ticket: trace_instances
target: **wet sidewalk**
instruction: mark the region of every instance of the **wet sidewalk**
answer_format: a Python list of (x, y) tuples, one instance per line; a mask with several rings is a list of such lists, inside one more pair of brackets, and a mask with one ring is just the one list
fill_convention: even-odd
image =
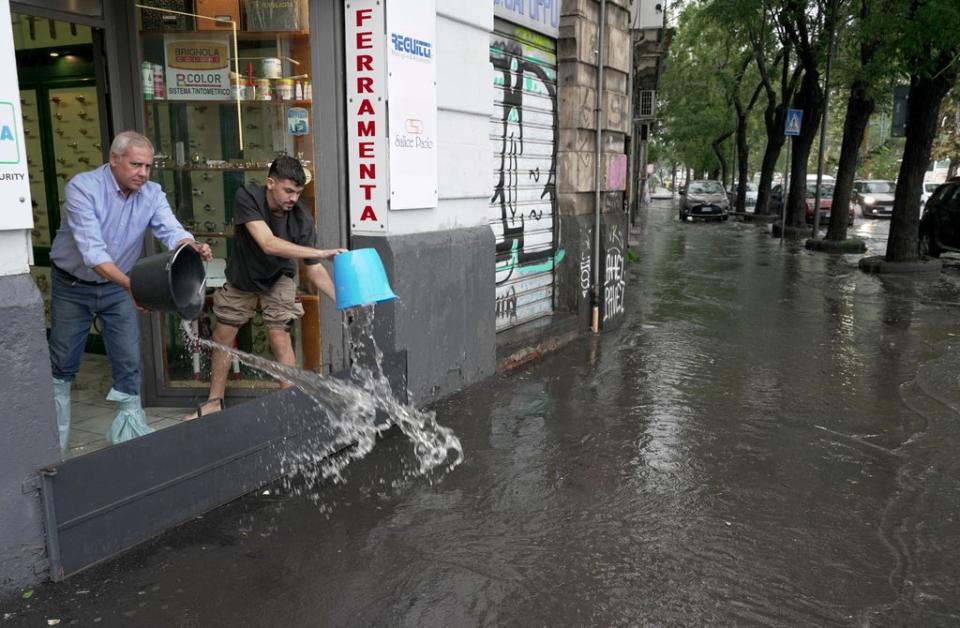
[[(67, 459), (109, 446), (105, 437), (117, 412), (118, 403), (105, 400), (112, 383), (109, 362), (105, 355), (86, 353), (82, 359), (82, 366), (73, 384), (71, 394), (71, 426), (69, 446), (64, 459)], [(190, 410), (176, 407), (145, 407), (144, 411), (148, 425), (157, 430), (179, 424)]]
[[(960, 463), (954, 453), (960, 446), (960, 355), (960, 264), (949, 260), (943, 273), (930, 279), (866, 275), (857, 269), (858, 256), (830, 257), (770, 238), (769, 227), (732, 221), (720, 224), (679, 223), (669, 201), (659, 201), (644, 215), (635, 246), (641, 261), (628, 265), (627, 319), (618, 331), (579, 340), (537, 362), (493, 379), (437, 404), (437, 420), (453, 428), (463, 443), (465, 462), (444, 476), (414, 477), (410, 445), (395, 432), (346, 472), (346, 482), (303, 494), (280, 486), (235, 502), (102, 566), (33, 591), (30, 598), (0, 601), (0, 627), (45, 625), (116, 626), (747, 626), (952, 626), (960, 623)], [(857, 219), (873, 253), (882, 252), (886, 223)]]

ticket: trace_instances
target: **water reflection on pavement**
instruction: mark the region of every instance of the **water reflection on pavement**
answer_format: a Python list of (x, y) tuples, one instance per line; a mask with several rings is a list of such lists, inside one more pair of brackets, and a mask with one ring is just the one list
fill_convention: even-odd
[[(37, 592), (31, 605), (17, 604), (13, 621), (55, 617), (100, 625), (291, 626), (653, 625), (658, 626), (945, 626), (960, 623), (960, 463), (954, 453), (960, 444), (960, 358), (953, 349), (959, 337), (960, 272), (954, 264), (934, 278), (871, 276), (857, 270), (858, 256), (828, 256), (770, 238), (769, 228), (746, 223), (680, 224), (668, 202), (657, 202), (643, 217), (635, 248), (641, 260), (629, 266), (627, 318), (619, 329), (580, 340), (534, 364), (494, 379), (439, 404), (436, 418), (456, 431), (464, 446), (465, 463), (438, 481), (393, 481), (405, 450), (390, 438), (346, 472), (346, 483), (325, 489), (320, 510), (306, 499), (263, 494), (231, 505), (117, 561)], [(882, 254), (889, 222), (858, 219), (854, 234), (867, 239), (871, 254)]]

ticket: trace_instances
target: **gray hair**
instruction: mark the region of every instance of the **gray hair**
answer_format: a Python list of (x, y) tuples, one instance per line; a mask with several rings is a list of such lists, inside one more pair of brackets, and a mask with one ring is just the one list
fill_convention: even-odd
[(110, 152), (119, 157), (123, 156), (131, 145), (143, 148), (148, 148), (151, 152), (155, 152), (152, 142), (143, 134), (133, 131), (125, 131), (118, 134), (114, 139), (110, 148)]

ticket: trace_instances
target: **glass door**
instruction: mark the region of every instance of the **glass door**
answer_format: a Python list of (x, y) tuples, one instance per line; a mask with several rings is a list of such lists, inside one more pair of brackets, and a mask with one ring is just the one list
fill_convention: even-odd
[[(314, 187), (312, 181), (314, 147), (311, 130), (311, 73), (305, 2), (278, 3), (256, 3), (263, 11), (253, 11), (249, 5), (241, 19), (237, 3), (197, 3), (194, 14), (187, 6), (140, 7), (141, 83), (145, 117), (145, 131), (156, 147), (153, 177), (164, 189), (174, 213), (196, 238), (211, 245), (216, 259), (208, 267), (208, 306), (213, 289), (222, 284), (226, 258), (233, 252), (233, 200), (238, 189), (250, 182), (264, 183), (270, 162), (280, 154), (300, 158), (309, 178), (300, 202), (316, 216)], [(205, 390), (209, 375), (209, 355), (194, 348), (182, 333), (178, 316), (161, 315), (162, 387)], [(320, 369), (319, 297), (302, 289), (298, 297), (307, 314), (292, 330), (299, 363), (308, 369)], [(259, 315), (239, 332), (238, 347), (243, 350), (270, 358), (266, 329)], [(234, 392), (276, 387), (274, 379), (235, 363), (229, 385)], [(208, 335), (215, 322), (207, 306), (195, 327), (202, 337)]]
[[(76, 174), (96, 167), (104, 161), (101, 121), (104, 97), (99, 91), (93, 57), (93, 32), (90, 27), (13, 12), (12, 18), (30, 185), (35, 226), (32, 234), (34, 259), (31, 273), (43, 297), (46, 323), (49, 328), (50, 280), (49, 251), (55, 234), (60, 225), (64, 185)], [(91, 352), (103, 353), (103, 343), (94, 328), (86, 349)]]

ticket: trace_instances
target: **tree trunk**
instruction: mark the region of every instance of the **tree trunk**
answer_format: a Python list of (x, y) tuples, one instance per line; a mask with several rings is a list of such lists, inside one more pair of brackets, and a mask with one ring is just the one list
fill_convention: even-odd
[(848, 209), (860, 150), (867, 125), (875, 107), (875, 100), (867, 95), (867, 85), (862, 79), (853, 82), (849, 96), (841, 149), (832, 204), (831, 215), (826, 240), (841, 241), (847, 239)]
[(747, 141), (747, 116), (744, 112), (742, 115), (738, 114), (736, 136), (737, 160), (737, 168), (738, 172), (736, 178), (739, 184), (737, 191), (735, 210), (738, 212), (745, 212), (746, 185), (749, 177), (749, 147)]
[(785, 141), (783, 130), (785, 121), (786, 109), (784, 105), (768, 105), (764, 113), (764, 117), (767, 134), (767, 141), (761, 164), (761, 174), (758, 186), (758, 195), (755, 214), (766, 215), (770, 213), (770, 196), (775, 168)]
[(906, 139), (897, 184), (885, 259), (889, 262), (913, 261), (918, 259), (918, 237), (919, 205), (923, 182), (937, 128), (939, 107), (944, 97), (956, 83), (957, 71), (950, 57), (934, 67), (946, 68), (932, 76), (912, 74), (906, 129)]
[(790, 170), (789, 193), (787, 204), (786, 225), (796, 227), (805, 226), (807, 164), (814, 141), (818, 134), (820, 119), (823, 107), (823, 94), (819, 79), (819, 72), (812, 68), (806, 68), (801, 83), (794, 100), (794, 108), (803, 110), (803, 116), (800, 134), (794, 139)]
[(722, 182), (726, 181), (728, 169), (727, 161), (721, 147), (723, 142), (732, 135), (732, 132), (727, 132), (713, 140), (712, 145), (711, 144), (714, 153), (718, 160), (720, 167), (714, 174), (713, 178), (718, 179)]

